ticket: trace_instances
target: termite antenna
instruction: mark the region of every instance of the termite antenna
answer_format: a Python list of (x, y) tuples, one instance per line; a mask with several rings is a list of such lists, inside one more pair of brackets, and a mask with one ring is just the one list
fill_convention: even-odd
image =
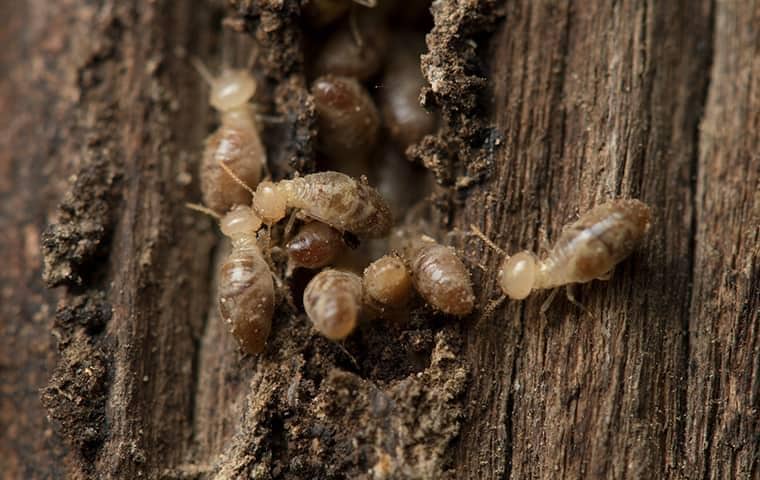
[(499, 253), (504, 257), (507, 253), (502, 249), (496, 245), (476, 226), (474, 224), (470, 224), (470, 228), (474, 235), (481, 239), (484, 243)]
[(191, 62), (194, 67), (204, 80), (209, 86), (213, 87), (215, 83), (215, 78), (210, 72), (203, 62), (196, 56), (191, 56)]
[(220, 221), (222, 217), (214, 211), (204, 206), (198, 204), (192, 203), (186, 203), (185, 206), (190, 209), (196, 211), (203, 213), (210, 216), (218, 221)]
[(220, 161), (219, 164), (222, 169), (237, 183), (242, 187), (248, 191), (252, 196), (255, 196), (255, 191), (249, 186), (241, 179), (222, 161)]

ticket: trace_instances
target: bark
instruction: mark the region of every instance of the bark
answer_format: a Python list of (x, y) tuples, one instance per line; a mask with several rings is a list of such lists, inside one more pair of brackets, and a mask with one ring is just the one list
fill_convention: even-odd
[[(200, 198), (196, 175), (202, 142), (213, 122), (204, 87), (188, 63), (189, 55), (218, 60), (221, 47), (220, 17), (234, 10), (261, 46), (262, 102), (284, 119), (264, 135), (275, 177), (313, 170), (314, 109), (305, 89), (299, 3), (263, 0), (223, 5), (185, 1), (32, 2), (0, 2), (0, 73), (0, 245), (5, 267), (0, 272), (0, 470), (4, 478), (527, 478), (758, 478), (760, 471), (760, 92), (760, 4), (756, 1), (510, 1), (436, 2), (422, 70), (430, 85), (421, 98), (442, 115), (441, 129), (408, 152), (431, 170), (438, 184), (434, 200), (441, 239), (450, 232), (472, 272), (480, 308), (463, 322), (443, 317), (419, 305), (407, 327), (365, 324), (342, 346), (316, 336), (296, 302), (282, 291), (267, 352), (255, 358), (241, 355), (219, 319), (214, 304), (215, 264), (224, 252), (213, 224), (183, 206)], [(647, 241), (605, 281), (574, 289), (583, 311), (558, 295), (544, 316), (539, 310), (548, 293), (499, 304), (495, 277), (502, 255), (466, 233), (473, 224), (507, 251), (546, 249), (575, 215), (611, 197), (639, 197), (653, 207), (655, 221)]]

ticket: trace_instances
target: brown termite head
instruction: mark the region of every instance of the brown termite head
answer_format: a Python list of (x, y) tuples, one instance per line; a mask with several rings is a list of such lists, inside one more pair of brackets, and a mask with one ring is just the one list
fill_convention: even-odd
[(499, 284), (506, 295), (513, 299), (523, 299), (536, 289), (547, 289), (574, 283), (585, 283), (596, 279), (607, 280), (614, 266), (631, 253), (650, 228), (651, 209), (643, 202), (635, 200), (614, 200), (598, 206), (583, 215), (575, 222), (565, 227), (557, 243), (545, 259), (540, 260), (530, 252), (521, 252), (504, 260), (499, 275)]
[(364, 270), (363, 279), (364, 292), (370, 304), (380, 307), (389, 307), (393, 308), (404, 307), (411, 296), (413, 288), (411, 274), (403, 261), (395, 255), (385, 255), (372, 263)]
[(425, 82), (420, 69), (420, 55), (422, 51), (422, 45), (418, 48), (408, 46), (418, 44), (424, 45), (420, 39), (411, 38), (406, 40), (402, 39), (402, 44), (394, 50), (394, 55), (390, 56), (382, 81), (383, 87), (380, 91), (379, 104), (382, 115), (391, 137), (401, 148), (405, 148), (420, 141), (424, 136), (434, 131), (437, 124), (437, 116), (433, 113), (427, 111), (421, 106), (419, 96)]
[(364, 87), (354, 78), (331, 75), (326, 75), (316, 79), (312, 84), (311, 91), (317, 112), (318, 146), (328, 157), (339, 162), (364, 162), (370, 150), (376, 142), (380, 125), (380, 117), (374, 102)]
[(341, 233), (324, 223), (316, 221), (302, 225), (297, 234), (285, 245), (288, 257), (293, 266), (303, 267), (313, 269), (322, 267), (331, 263), (345, 248)]
[(409, 262), (415, 287), (422, 297), (433, 307), (447, 314), (458, 316), (468, 315), (473, 310), (475, 299), (469, 271), (452, 248), (438, 244), (433, 239), (423, 236), (418, 236), (409, 240), (404, 254)]
[(366, 179), (357, 180), (347, 175), (337, 172), (321, 172), (281, 181), (277, 185), (277, 190), (286, 197), (288, 207), (299, 209), (303, 215), (327, 224), (342, 232), (350, 232), (358, 236), (377, 238), (385, 236), (389, 233), (392, 222), (390, 210), (386, 202), (376, 190), (367, 184)]
[(232, 240), (232, 251), (220, 268), (218, 292), (218, 305), (221, 316), (244, 351), (253, 354), (263, 351), (271, 329), (271, 324), (275, 303), (274, 285), (270, 268), (262, 255), (256, 240), (256, 233), (262, 222), (248, 206), (237, 206), (221, 219), (220, 226), (223, 233)]
[(350, 22), (344, 25), (329, 36), (325, 42), (315, 60), (313, 67), (315, 76), (330, 74), (347, 77), (351, 77), (364, 81), (378, 73), (383, 65), (388, 48), (389, 40), (389, 33), (383, 20), (371, 10), (372, 15), (357, 15), (356, 26), (362, 42), (357, 42), (357, 32), (352, 29)]
[(361, 278), (353, 273), (329, 269), (317, 274), (309, 283), (304, 292), (303, 302), (305, 311), (312, 322), (316, 330), (326, 337), (332, 340), (340, 340), (345, 338), (353, 331), (357, 323), (362, 304), (362, 287)]

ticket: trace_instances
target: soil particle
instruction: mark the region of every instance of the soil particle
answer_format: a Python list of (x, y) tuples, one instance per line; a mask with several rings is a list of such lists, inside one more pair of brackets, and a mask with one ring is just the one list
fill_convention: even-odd
[(93, 261), (106, 252), (112, 227), (115, 198), (114, 191), (118, 176), (107, 161), (103, 159), (94, 161), (83, 167), (73, 179), (70, 189), (60, 205), (60, 218), (42, 234), (42, 247), (44, 258), (44, 266), (43, 279), (49, 287), (64, 285), (74, 286), (83, 285), (85, 277), (93, 271)]
[(42, 402), (63, 437), (78, 450), (84, 460), (83, 465), (88, 466), (92, 464), (107, 435), (107, 424), (105, 413), (109, 376), (108, 356), (95, 335), (102, 330), (112, 314), (110, 308), (98, 293), (73, 298), (68, 305), (62, 307), (57, 311), (54, 332), (58, 339), (60, 357), (55, 372), (41, 395)]

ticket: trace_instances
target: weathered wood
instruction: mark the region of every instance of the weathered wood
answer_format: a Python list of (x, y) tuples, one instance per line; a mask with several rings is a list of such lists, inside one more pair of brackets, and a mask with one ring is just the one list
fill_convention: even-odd
[[(210, 222), (183, 206), (199, 199), (196, 172), (202, 141), (212, 122), (204, 88), (187, 61), (189, 53), (211, 61), (229, 46), (218, 34), (222, 5), (183, 1), (32, 2), (0, 2), (0, 40), (13, 47), (0, 51), (0, 195), (0, 247), (6, 268), (0, 271), (0, 471), (4, 478), (241, 478), (383, 478), (756, 478), (760, 470), (760, 31), (758, 1), (519, 1), (437, 2), (422, 69), (430, 84), (423, 101), (442, 112), (442, 131), (411, 150), (439, 180), (435, 197), (442, 234), (452, 230), (472, 271), (482, 309), (462, 323), (439, 317), (419, 305), (406, 328), (367, 323), (341, 347), (317, 336), (291, 298), (279, 299), (270, 346), (261, 357), (241, 357), (214, 309), (214, 267), (223, 254)], [(494, 278), (502, 257), (467, 232), (473, 223), (507, 251), (545, 249), (576, 214), (611, 197), (638, 197), (653, 206), (655, 221), (648, 239), (607, 283), (598, 281), (575, 289), (585, 313), (559, 295), (544, 316), (538, 311), (549, 292), (485, 309), (500, 296)], [(242, 0), (232, 3), (261, 44), (264, 102), (285, 120), (264, 135), (276, 177), (313, 168), (313, 106), (305, 93), (298, 1)], [(47, 291), (40, 280), (44, 261), (46, 283), (64, 287)]]
[(704, 116), (699, 129), (699, 155), (695, 170), (693, 284), (689, 318), (688, 369), (687, 412), (685, 416), (685, 476), (692, 478), (758, 478), (760, 474), (760, 27), (760, 2), (719, 1), (715, 7), (714, 58), (710, 74), (710, 87)]

